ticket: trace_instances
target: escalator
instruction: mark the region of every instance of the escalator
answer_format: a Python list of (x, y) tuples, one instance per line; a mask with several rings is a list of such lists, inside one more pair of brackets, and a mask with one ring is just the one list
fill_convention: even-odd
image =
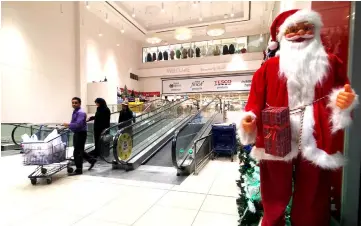
[[(2, 151), (11, 150), (21, 150), (22, 135), (27, 134), (31, 137), (34, 133), (38, 138), (40, 140), (44, 140), (54, 129), (59, 128), (59, 125), (55, 123), (38, 124), (22, 123), (9, 123), (1, 125), (2, 135)], [(144, 104), (144, 109), (143, 113), (134, 118), (137, 122), (147, 118), (156, 113), (160, 111), (171, 103), (168, 101), (160, 99), (155, 99), (157, 100), (150, 101)], [(90, 151), (94, 149), (93, 122), (88, 122), (88, 133), (86, 147), (86, 151)], [(114, 111), (111, 111), (111, 125), (115, 125), (118, 124), (119, 111), (118, 110)], [(72, 145), (72, 135), (70, 132), (68, 136), (69, 145), (73, 146)]]
[[(220, 99), (216, 99), (206, 104), (199, 111), (198, 100), (189, 99), (173, 105), (156, 115), (150, 118), (153, 121), (147, 125), (147, 127), (141, 130), (137, 130), (137, 123), (122, 129), (118, 132), (114, 140), (113, 149), (114, 159), (112, 168), (128, 170), (133, 170), (142, 165), (168, 167), (173, 167), (172, 154), (172, 142), (179, 129), (186, 133), (186, 139), (178, 139), (178, 143), (180, 143), (184, 146), (188, 146), (193, 139), (200, 136), (205, 133), (206, 129), (215, 121), (221, 110), (220, 108), (221, 104)], [(130, 139), (121, 139), (126, 135)], [(129, 152), (129, 155), (124, 155), (124, 152)]]
[(177, 130), (173, 138), (171, 148), (171, 158), (172, 164), (177, 170), (177, 176), (182, 176), (189, 175), (204, 166), (208, 162), (211, 152), (212, 147), (211, 130), (213, 124), (222, 123), (223, 121), (222, 109), (218, 109), (221, 104), (221, 99), (216, 99), (202, 111), (201, 111), (186, 125)]
[[(159, 148), (159, 144), (167, 142), (171, 139), (175, 129), (187, 122), (191, 116), (195, 114), (199, 109), (197, 100), (192, 99), (189, 99), (177, 102), (172, 102), (165, 107), (160, 111), (152, 114), (151, 116), (136, 122), (119, 130), (119, 125), (111, 127), (102, 134), (101, 141), (101, 152), (107, 162), (113, 162), (113, 168), (129, 170), (133, 170), (139, 166), (156, 152)], [(121, 138), (128, 135), (127, 146), (129, 146), (126, 151), (121, 145), (127, 143)]]

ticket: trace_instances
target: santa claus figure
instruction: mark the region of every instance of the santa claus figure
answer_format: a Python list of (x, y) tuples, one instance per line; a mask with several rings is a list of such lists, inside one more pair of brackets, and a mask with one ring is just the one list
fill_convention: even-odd
[[(273, 23), (271, 29), (272, 39), (278, 41), (282, 47), (279, 52), (279, 56), (273, 57), (266, 61), (253, 77), (249, 98), (243, 114), (240, 129), (241, 141), (243, 145), (256, 144), (251, 152), (251, 156), (259, 161), (261, 177), (261, 186), (262, 202), (264, 209), (264, 216), (262, 220), (262, 226), (285, 226), (284, 212), (292, 196), (293, 196), (291, 218), (292, 226), (328, 226), (330, 218), (330, 181), (331, 171), (338, 169), (344, 165), (345, 161), (342, 153), (332, 150), (332, 141), (335, 133), (345, 128), (351, 124), (351, 112), (358, 103), (358, 97), (350, 87), (347, 75), (343, 70), (342, 63), (335, 55), (326, 53), (321, 41), (320, 34), (322, 23), (320, 15), (314, 11), (306, 10), (291, 10), (280, 14)], [(291, 141), (291, 151), (283, 157), (270, 154), (265, 151), (265, 142), (264, 125), (262, 121), (262, 111), (268, 107), (287, 107), (294, 112), (290, 115)], [(294, 178), (294, 188), (292, 183)]]

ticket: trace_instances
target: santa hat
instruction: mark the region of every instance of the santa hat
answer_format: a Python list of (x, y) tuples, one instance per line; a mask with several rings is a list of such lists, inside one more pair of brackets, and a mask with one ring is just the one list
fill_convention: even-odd
[(279, 41), (286, 31), (288, 27), (294, 24), (301, 22), (307, 21), (313, 24), (314, 24), (316, 33), (320, 31), (320, 30), (323, 25), (321, 18), (321, 16), (316, 12), (311, 10), (305, 9), (302, 10), (296, 9), (293, 10), (285, 11), (281, 13), (276, 17), (271, 26), (270, 31), (271, 35), (271, 39), (272, 39), (270, 44), (269, 47), (274, 48), (275, 44), (276, 45), (276, 47), (279, 46), (274, 43), (278, 41)]

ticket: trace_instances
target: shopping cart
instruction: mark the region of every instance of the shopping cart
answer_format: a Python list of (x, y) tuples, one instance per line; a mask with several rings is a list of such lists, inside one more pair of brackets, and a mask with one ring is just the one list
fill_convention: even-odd
[(27, 177), (30, 179), (32, 185), (36, 185), (38, 179), (46, 179), (47, 184), (52, 184), (52, 176), (66, 168), (68, 173), (72, 173), (74, 171), (71, 165), (71, 161), (72, 161), (68, 155), (67, 149), (68, 145), (68, 139), (70, 131), (63, 129), (58, 129), (58, 135), (52, 139), (46, 142), (42, 141), (34, 142), (23, 142), (22, 144), (24, 152), (23, 157), (24, 165), (35, 165), (39, 166)]

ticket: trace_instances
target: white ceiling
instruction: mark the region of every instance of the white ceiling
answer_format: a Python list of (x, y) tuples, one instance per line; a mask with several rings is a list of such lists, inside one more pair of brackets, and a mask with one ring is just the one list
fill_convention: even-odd
[[(164, 2), (164, 12), (162, 12), (162, 2), (151, 1), (147, 2), (143, 1), (139, 1), (115, 2), (109, 1), (107, 2), (83, 2), (85, 8), (86, 4), (90, 6), (88, 10), (94, 13), (100, 18), (104, 20), (108, 17), (109, 24), (120, 30), (123, 28), (125, 31), (124, 35), (126, 35), (133, 39), (140, 40), (146, 47), (145, 39), (147, 35), (155, 33), (169, 43), (179, 43), (174, 38), (174, 29), (183, 26), (191, 28), (193, 33), (192, 41), (210, 40), (211, 38), (206, 35), (206, 26), (210, 24), (219, 23), (224, 23), (226, 27), (226, 33), (221, 38), (236, 37), (264, 33), (268, 32), (272, 11), (275, 3), (271, 1), (254, 1), (250, 2), (246, 1), (229, 1), (225, 2), (217, 1), (212, 2), (208, 1), (197, 2), (194, 6), (192, 1), (172, 1)], [(233, 9), (234, 17), (230, 17)], [(228, 14), (228, 18), (225, 19), (224, 14)], [(134, 7), (135, 17), (132, 17)], [(199, 21), (199, 17), (202, 17), (203, 21)]]
[[(249, 9), (250, 1), (226, 2), (214, 1), (216, 2), (206, 1), (199, 2), (193, 1), (165, 1), (167, 2), (153, 1), (119, 2), (117, 0), (116, 4), (128, 13), (128, 15), (132, 15), (134, 9), (134, 19), (149, 31), (155, 31), (173, 29), (176, 27), (184, 26), (193, 27), (202, 25), (206, 23), (212, 23), (216, 22), (219, 23), (224, 21), (231, 22), (245, 20), (249, 20)], [(231, 17), (232, 11), (234, 15)], [(198, 20), (202, 17), (202, 21)]]

